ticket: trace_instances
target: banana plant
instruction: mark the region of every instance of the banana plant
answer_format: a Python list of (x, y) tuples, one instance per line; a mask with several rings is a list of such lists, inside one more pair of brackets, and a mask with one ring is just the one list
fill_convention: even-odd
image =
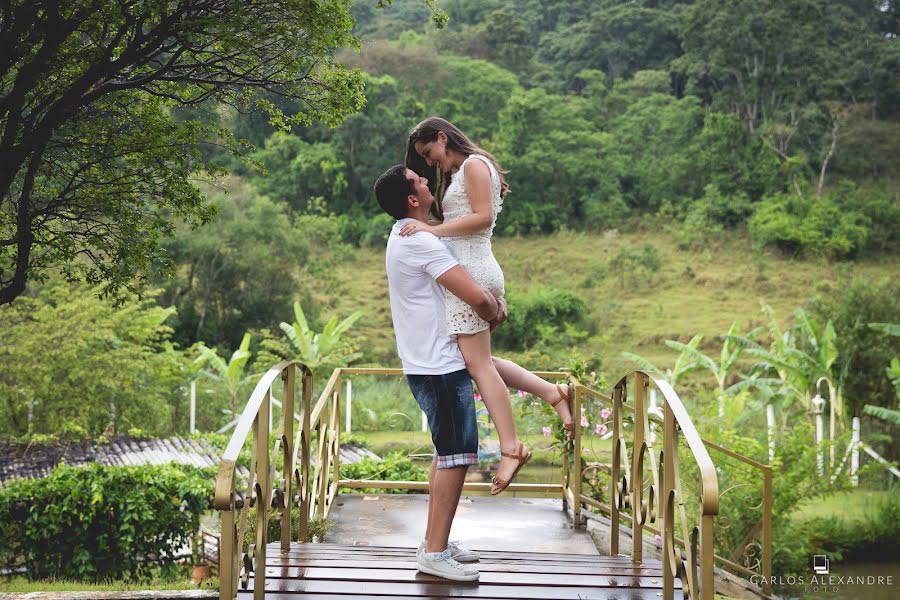
[[(793, 399), (796, 407), (804, 412), (808, 410), (816, 381), (823, 377), (835, 384), (836, 392), (834, 403), (835, 416), (840, 417), (844, 411), (840, 391), (840, 378), (835, 376), (832, 369), (837, 357), (836, 336), (833, 325), (830, 319), (823, 327), (814, 321), (801, 309), (796, 310), (796, 323), (793, 328), (782, 330), (775, 319), (771, 308), (765, 304), (762, 311), (769, 317), (768, 330), (772, 341), (767, 348), (747, 336), (728, 334), (725, 339), (742, 348), (747, 355), (759, 360), (753, 368), (754, 376), (762, 380), (759, 375), (774, 372), (783, 383), (782, 392)], [(782, 418), (786, 423), (786, 414)]]
[(312, 370), (331, 364), (346, 364), (360, 357), (361, 353), (352, 351), (342, 339), (344, 335), (363, 314), (357, 310), (339, 323), (336, 316), (332, 317), (326, 324), (321, 333), (316, 333), (310, 329), (302, 307), (298, 301), (293, 304), (295, 319), (293, 323), (280, 322), (280, 327), (287, 339), (294, 354), (291, 358), (303, 363)]
[(900, 411), (887, 408), (868, 404), (864, 406), (864, 413), (890, 424), (900, 426)]
[[(663, 370), (657, 367), (647, 359), (639, 355), (628, 352), (622, 352), (623, 357), (635, 363), (643, 370), (659, 374), (671, 384), (674, 388), (679, 379), (685, 374), (695, 369), (701, 367), (695, 356), (697, 347), (704, 336), (697, 334), (686, 344), (682, 344), (681, 352), (672, 368)], [(666, 343), (668, 346), (671, 340), (667, 340)]]
[(726, 397), (735, 395), (739, 392), (751, 387), (770, 388), (781, 384), (780, 379), (762, 378), (752, 375), (730, 386), (726, 385), (729, 378), (735, 369), (739, 360), (745, 349), (744, 345), (734, 340), (739, 337), (751, 341), (764, 330), (760, 326), (748, 332), (744, 337), (740, 333), (740, 325), (738, 321), (734, 321), (726, 334), (721, 337), (723, 341), (718, 362), (693, 346), (672, 340), (666, 340), (666, 345), (671, 348), (691, 357), (698, 366), (707, 370), (713, 375), (717, 385), (718, 413), (720, 418), (724, 417)]
[[(867, 405), (863, 408), (865, 413), (889, 422), (900, 425), (900, 412), (871, 405)], [(894, 387), (897, 398), (900, 399), (900, 358), (894, 356), (890, 365), (884, 370)], [(900, 324), (892, 323), (868, 323), (869, 328), (896, 337), (900, 337)]]
[(225, 390), (228, 395), (232, 414), (235, 415), (243, 386), (253, 378), (252, 374), (245, 374), (245, 370), (251, 355), (249, 350), (251, 335), (247, 332), (243, 337), (240, 347), (235, 351), (227, 362), (214, 350), (201, 343), (197, 348), (201, 355), (194, 361), (197, 366), (207, 365), (207, 369), (201, 371), (200, 375), (212, 381)]

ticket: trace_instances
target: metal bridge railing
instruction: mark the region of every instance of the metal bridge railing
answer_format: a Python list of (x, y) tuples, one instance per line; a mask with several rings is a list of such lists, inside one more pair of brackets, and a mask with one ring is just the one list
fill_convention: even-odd
[[(707, 448), (753, 462), (700, 438), (681, 400), (666, 381), (638, 370), (619, 380), (610, 396), (585, 386), (564, 372), (538, 371), (537, 375), (550, 379), (569, 380), (572, 391), (572, 412), (577, 422), (583, 406), (592, 401), (608, 403), (613, 421), (610, 506), (583, 493), (586, 468), (582, 453), (582, 430), (576, 425), (573, 439), (563, 454), (562, 483), (531, 484), (513, 483), (508, 490), (533, 492), (543, 496), (562, 498), (564, 509), (572, 508), (575, 528), (580, 527), (583, 508), (606, 511), (612, 522), (610, 554), (619, 554), (619, 522), (630, 517), (633, 532), (632, 561), (638, 564), (643, 559), (642, 530), (661, 535), (663, 545), (664, 597), (673, 598), (674, 578), (681, 578), (686, 593), (692, 598), (712, 599), (714, 594), (714, 563), (726, 561), (713, 552), (713, 526), (719, 507), (718, 477)], [(402, 376), (401, 369), (373, 368), (335, 368), (314, 406), (312, 376), (308, 368), (298, 363), (279, 363), (262, 376), (238, 422), (220, 463), (213, 506), (221, 512), (220, 598), (227, 600), (236, 596), (238, 585), (248, 586), (251, 573), (254, 577), (254, 598), (264, 598), (268, 513), (280, 511), (281, 549), (286, 552), (291, 544), (291, 508), (299, 507), (299, 543), (307, 539), (311, 519), (327, 517), (340, 488), (428, 489), (427, 482), (340, 479), (340, 442), (342, 379), (352, 376)], [(699, 490), (696, 506), (686, 511), (678, 448), (681, 442)], [(248, 441), (252, 441), (249, 472), (244, 493), (237, 493), (237, 460)], [(273, 384), (282, 381), (282, 414), (272, 440), (270, 409)], [(663, 397), (662, 417), (651, 414), (646, 405), (647, 389), (652, 381)], [(760, 565), (761, 574), (771, 573), (771, 520), (763, 519), (762, 538), (769, 543)], [(764, 480), (764, 516), (771, 514), (771, 470)], [(250, 544), (245, 540), (250, 507), (256, 507), (255, 537)], [(465, 491), (489, 491), (490, 483), (465, 482)], [(299, 414), (295, 415), (295, 387), (298, 373), (302, 381)]]

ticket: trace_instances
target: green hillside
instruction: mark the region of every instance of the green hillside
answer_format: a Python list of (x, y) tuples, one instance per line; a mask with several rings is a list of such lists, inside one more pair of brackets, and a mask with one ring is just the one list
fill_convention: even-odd
[[(752, 250), (750, 241), (741, 233), (724, 237), (705, 251), (680, 250), (673, 235), (648, 228), (644, 231), (627, 233), (582, 233), (564, 232), (542, 237), (494, 238), (495, 253), (505, 273), (508, 293), (522, 293), (543, 285), (575, 291), (586, 303), (589, 337), (577, 344), (577, 349), (585, 358), (599, 360), (608, 376), (618, 375), (628, 366), (620, 351), (638, 352), (660, 366), (670, 366), (675, 354), (663, 345), (665, 338), (687, 341), (697, 333), (704, 334), (703, 348), (718, 349), (720, 342), (713, 338), (725, 332), (734, 320), (740, 320), (745, 329), (766, 322), (760, 310), (762, 301), (772, 307), (780, 321), (788, 322), (796, 308), (801, 307), (814, 295), (826, 296), (835, 291), (842, 281), (858, 276), (875, 279), (892, 278), (899, 286), (900, 260), (896, 254), (877, 260), (832, 263), (822, 260), (797, 260)], [(382, 251), (359, 249), (354, 257), (336, 268), (338, 294), (322, 288), (317, 299), (330, 305), (331, 312), (342, 316), (359, 309), (365, 313), (354, 329), (368, 364), (396, 365)], [(642, 248), (646, 243), (657, 249), (661, 268), (653, 273), (611, 270), (609, 263), (624, 247)], [(528, 352), (512, 353), (531, 368), (550, 368), (565, 365), (571, 348), (561, 344), (534, 348)]]

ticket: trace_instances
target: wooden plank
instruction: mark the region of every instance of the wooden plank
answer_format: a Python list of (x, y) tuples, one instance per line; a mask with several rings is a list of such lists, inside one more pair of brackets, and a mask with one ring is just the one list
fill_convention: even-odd
[[(401, 551), (413, 551), (416, 549), (408, 546), (386, 546), (374, 544), (364, 544), (354, 545), (336, 544), (324, 542), (319, 542), (315, 543), (294, 543), (291, 547), (292, 551), (306, 552), (320, 550), (336, 550), (363, 552), (368, 552), (374, 550)], [(539, 552), (530, 552), (499, 550), (484, 550), (480, 552), (499, 554), (507, 554), (567, 557), (603, 557), (598, 553), (561, 553)], [(267, 545), (268, 549), (280, 550), (280, 545), (277, 541)]]
[[(325, 555), (334, 554), (351, 555), (392, 556), (415, 555), (416, 549), (400, 547), (352, 546), (333, 546), (329, 547), (321, 544), (294, 544), (286, 555), (293, 556)], [(590, 562), (605, 559), (630, 561), (630, 557), (613, 557), (596, 554), (572, 554), (481, 550), (474, 547), (482, 556), (542, 560), (570, 560)], [(267, 546), (267, 556), (282, 555), (279, 544)]]
[[(630, 564), (624, 565), (604, 565), (595, 569), (589, 566), (566, 564), (539, 564), (483, 562), (472, 563), (482, 572), (529, 573), (560, 574), (585, 574), (587, 569), (589, 574), (602, 573), (612, 575), (661, 576), (662, 572), (662, 566), (651, 567), (644, 564), (635, 566)], [(352, 568), (356, 567), (394, 569), (415, 569), (415, 560), (389, 560), (364, 562), (357, 560), (344, 559), (325, 560), (311, 559), (291, 560), (267, 559), (267, 565), (273, 568), (298, 567)]]
[[(481, 551), (482, 561), (473, 564), (480, 572), (479, 582), (456, 582), (420, 573), (415, 569), (415, 549), (406, 547), (376, 546), (347, 546), (335, 544), (293, 544), (288, 552), (280, 553), (280, 544), (267, 545), (267, 566), (264, 581), (266, 597), (275, 599), (314, 598), (326, 599), (349, 598), (360, 600), (367, 598), (468, 598), (481, 600), (522, 598), (572, 600), (589, 598), (658, 600), (663, 589), (662, 564), (659, 560), (646, 560), (637, 566), (632, 563), (630, 557), (527, 552)], [(247, 599), (249, 590), (240, 592), (243, 599)], [(681, 581), (675, 580), (675, 588), (681, 590)], [(250, 589), (255, 581), (251, 578)]]
[(483, 582), (454, 582), (421, 575), (421, 581), (407, 582), (366, 582), (363, 586), (357, 581), (288, 580), (266, 581), (266, 598), (296, 598), (295, 594), (334, 594), (339, 597), (360, 594), (420, 598), (477, 598), (553, 600), (583, 600), (587, 598), (606, 599), (622, 599), (659, 600), (658, 588), (643, 589), (614, 586), (608, 587), (552, 587), (496, 585), (487, 585)]
[[(633, 568), (634, 564), (629, 560), (584, 561), (540, 560), (534, 561), (510, 559), (495, 559), (483, 556), (478, 564), (492, 564), (512, 566), (521, 566), (525, 569), (541, 569), (547, 567), (568, 567), (593, 570), (612, 568)], [(331, 556), (304, 557), (300, 556), (289, 557), (273, 556), (268, 556), (266, 561), (270, 564), (288, 564), (301, 565), (316, 562), (326, 566), (328, 562), (341, 561), (351, 561), (359, 565), (364, 563), (373, 565), (373, 568), (377, 568), (384, 563), (391, 562), (411, 562), (415, 560), (414, 555), (397, 556), (393, 557), (388, 556), (376, 558), (372, 557), (359, 557), (335, 554)], [(663, 566), (660, 562), (651, 563), (645, 561), (638, 566), (642, 568), (659, 569)]]
[[(480, 569), (480, 584), (485, 585), (496, 584), (514, 586), (570, 587), (622, 587), (648, 589), (662, 589), (662, 575), (656, 577), (597, 573), (557, 574), (488, 571)], [(424, 578), (435, 581), (439, 578), (418, 573), (414, 567), (399, 569), (392, 569), (313, 567), (266, 567), (266, 577), (280, 580), (282, 586), (289, 585), (288, 581), (298, 579), (311, 580), (412, 583), (417, 582)]]
[[(569, 555), (511, 552), (493, 552), (474, 549), (479, 552), (483, 559), (498, 560), (521, 560), (537, 562), (547, 561), (584, 563), (611, 562), (630, 562), (630, 557), (591, 555)], [(373, 550), (369, 552), (359, 552), (337, 549), (327, 549), (308, 552), (299, 552), (293, 549), (285, 553), (270, 549), (265, 556), (274, 558), (279, 557), (309, 558), (350, 557), (364, 559), (370, 558), (374, 559), (415, 557), (416, 549), (392, 550)], [(660, 561), (646, 561), (651, 564)]]

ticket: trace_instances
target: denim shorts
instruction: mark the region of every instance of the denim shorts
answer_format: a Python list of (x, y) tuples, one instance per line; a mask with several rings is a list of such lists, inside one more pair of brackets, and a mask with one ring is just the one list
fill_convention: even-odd
[(471, 378), (467, 370), (463, 369), (458, 371), (442, 375), (407, 375), (408, 384), (417, 402), (427, 418), (436, 452), (436, 466), (441, 469), (478, 464), (478, 439), (473, 390)]

